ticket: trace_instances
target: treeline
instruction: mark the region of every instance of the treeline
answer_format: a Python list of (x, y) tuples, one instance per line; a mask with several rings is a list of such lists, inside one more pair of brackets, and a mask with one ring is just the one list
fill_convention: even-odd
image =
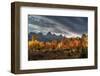
[(33, 35), (31, 40), (29, 41), (28, 42), (28, 48), (30, 49), (34, 49), (38, 50), (49, 49), (47, 50), (51, 49), (49, 50), (63, 49), (74, 49), (78, 48), (76, 49), (84, 48), (88, 48), (88, 38), (87, 34), (83, 34), (81, 38), (78, 37), (74, 38), (73, 37), (71, 38), (64, 37), (63, 39), (59, 40), (52, 40), (47, 42), (39, 41), (37, 39), (36, 35)]

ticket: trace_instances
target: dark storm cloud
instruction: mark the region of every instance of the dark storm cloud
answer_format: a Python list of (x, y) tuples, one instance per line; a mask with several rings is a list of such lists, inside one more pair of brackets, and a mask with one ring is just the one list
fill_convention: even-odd
[(79, 33), (83, 33), (88, 31), (88, 26), (87, 28), (88, 22), (88, 18), (86, 17), (64, 17), (60, 16), (62, 17), (58, 16), (50, 16), (50, 19), (54, 20), (61, 23), (62, 24), (70, 28), (71, 31)]
[(57, 33), (55, 34), (60, 33), (61, 34), (62, 33), (66, 35), (74, 35), (75, 34), (80, 35), (88, 31), (88, 18), (86, 17), (75, 17), (61, 16), (45, 16), (33, 15), (29, 15), (28, 18), (28, 22), (29, 32), (40, 32), (45, 33), (50, 32)]

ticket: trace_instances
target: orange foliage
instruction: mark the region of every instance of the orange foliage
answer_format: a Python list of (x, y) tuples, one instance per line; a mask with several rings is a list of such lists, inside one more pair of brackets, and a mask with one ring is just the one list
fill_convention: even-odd
[(59, 41), (59, 42), (56, 40), (49, 42), (43, 42), (35, 40), (29, 41), (28, 40), (28, 45), (29, 49), (35, 47), (33, 48), (47, 49), (65, 49), (78, 48), (85, 47), (83, 48), (87, 47), (87, 40), (85, 39), (79, 38), (81, 39), (73, 38), (65, 38)]

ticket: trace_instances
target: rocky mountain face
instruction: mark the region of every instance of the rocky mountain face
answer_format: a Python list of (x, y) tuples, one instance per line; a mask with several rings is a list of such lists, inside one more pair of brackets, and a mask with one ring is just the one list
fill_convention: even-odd
[(62, 35), (57, 35), (53, 34), (50, 32), (49, 32), (45, 35), (44, 36), (41, 32), (39, 33), (30, 32), (28, 35), (28, 40), (31, 40), (33, 35), (37, 36), (37, 40), (40, 41), (45, 41), (43, 42), (54, 40), (60, 40), (64, 38)]

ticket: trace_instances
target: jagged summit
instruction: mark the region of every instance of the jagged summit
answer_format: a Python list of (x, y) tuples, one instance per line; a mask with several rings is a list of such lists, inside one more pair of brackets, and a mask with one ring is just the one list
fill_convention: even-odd
[(61, 35), (51, 34), (53, 33), (49, 32), (45, 35), (40, 32), (38, 33), (30, 32), (28, 35), (28, 40), (31, 40), (32, 36), (35, 35), (37, 36), (37, 40), (41, 41), (45, 41), (56, 40), (62, 40), (60, 39), (65, 38)]

